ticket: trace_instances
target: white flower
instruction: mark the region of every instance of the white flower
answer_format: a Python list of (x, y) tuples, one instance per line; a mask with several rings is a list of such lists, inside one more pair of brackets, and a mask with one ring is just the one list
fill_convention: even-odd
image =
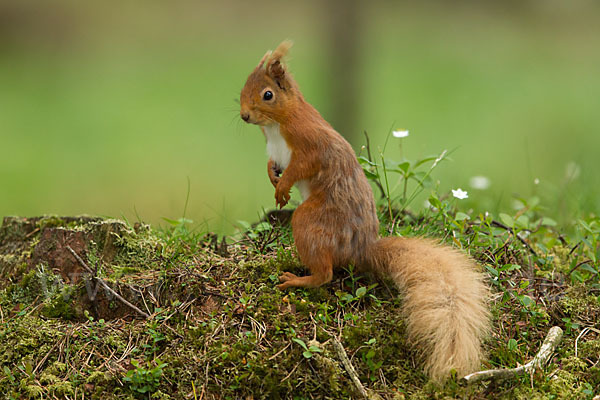
[(455, 190), (453, 188), (452, 192), (453, 196), (458, 199), (464, 199), (468, 198), (468, 193), (459, 188)]
[(540, 181), (539, 178), (535, 178), (534, 180), (534, 184), (537, 185), (541, 182)]
[(397, 138), (403, 138), (409, 136), (409, 131), (407, 130), (396, 130), (392, 132), (393, 136)]
[(491, 183), (489, 179), (490, 178), (488, 178), (484, 176), (473, 176), (470, 180), (470, 186), (474, 188), (475, 189), (483, 190), (488, 189)]

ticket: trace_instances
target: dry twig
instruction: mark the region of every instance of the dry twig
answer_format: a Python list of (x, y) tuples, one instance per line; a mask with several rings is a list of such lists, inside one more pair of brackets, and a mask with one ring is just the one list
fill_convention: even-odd
[(349, 375), (354, 386), (358, 394), (360, 394), (361, 398), (370, 400), (381, 399), (379, 395), (372, 393), (367, 392), (367, 391), (362, 384), (351, 362), (348, 357), (346, 352), (341, 343), (335, 337), (331, 340), (333, 341), (333, 346), (346, 371)]
[(532, 373), (537, 369), (541, 369), (549, 360), (562, 338), (563, 332), (560, 327), (554, 326), (549, 331), (539, 351), (533, 359), (528, 363), (520, 367), (509, 369), (497, 369), (480, 371), (468, 375), (462, 378), (462, 383), (471, 384), (487, 380), (500, 380), (509, 379), (519, 375), (523, 375), (527, 373)]
[(575, 343), (575, 357), (578, 357), (578, 343), (580, 339), (581, 338), (591, 331), (595, 332), (598, 334), (600, 334), (600, 330), (596, 329), (592, 327), (585, 327), (577, 337)]
[(140, 309), (125, 299), (115, 291), (103, 280), (95, 276), (93, 271), (74, 250), (69, 246), (65, 246), (71, 253), (82, 267), (91, 275), (92, 279), (100, 283), (104, 288), (118, 299), (123, 303), (147, 319), (150, 318), (150, 315)]
[(538, 257), (537, 253), (527, 241), (522, 237), (517, 234), (516, 233), (513, 228), (506, 225), (498, 221), (494, 220), (493, 219), (492, 224), (492, 225), (506, 230), (511, 233), (528, 249), (530, 253), (536, 257)]

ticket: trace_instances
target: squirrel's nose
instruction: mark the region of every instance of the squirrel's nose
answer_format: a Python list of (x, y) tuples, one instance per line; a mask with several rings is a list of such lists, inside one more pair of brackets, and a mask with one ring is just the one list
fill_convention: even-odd
[(250, 118), (250, 117), (249, 113), (241, 113), (241, 118), (246, 122), (248, 122)]

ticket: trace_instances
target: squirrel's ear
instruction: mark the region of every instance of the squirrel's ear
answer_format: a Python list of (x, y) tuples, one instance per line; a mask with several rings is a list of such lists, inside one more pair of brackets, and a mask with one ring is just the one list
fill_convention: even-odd
[(265, 54), (261, 59), (259, 63), (256, 68), (257, 70), (263, 68), (264, 64), (267, 59), (272, 53), (272, 51), (268, 50)]
[(288, 52), (292, 45), (292, 41), (284, 41), (277, 47), (275, 51), (270, 54), (265, 55), (268, 59), (266, 67), (267, 73), (271, 78), (273, 78), (282, 89), (286, 89), (285, 67), (282, 63), (282, 59)]
[(284, 80), (285, 78), (285, 69), (283, 65), (281, 64), (280, 60), (271, 60), (267, 66), (267, 72), (269, 76), (279, 83), (279, 82)]

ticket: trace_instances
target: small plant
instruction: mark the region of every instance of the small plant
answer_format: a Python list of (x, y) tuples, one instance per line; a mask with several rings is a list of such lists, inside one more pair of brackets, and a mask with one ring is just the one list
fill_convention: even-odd
[(375, 361), (376, 352), (374, 346), (377, 342), (375, 338), (372, 338), (365, 342), (364, 341), (365, 348), (363, 349), (361, 357), (369, 369), (370, 373), (370, 377), (371, 381), (376, 381), (379, 377), (377, 373), (383, 364), (383, 360)]
[(566, 334), (571, 334), (573, 330), (577, 330), (580, 328), (580, 324), (572, 321), (570, 318), (562, 318), (562, 320), (565, 324), (566, 330)]
[[(368, 179), (378, 187), (381, 195), (387, 202), (390, 220), (393, 219), (392, 203), (398, 202), (400, 212), (405, 210), (423, 190), (434, 185), (430, 175), (440, 162), (448, 158), (449, 153), (446, 149), (436, 156), (429, 156), (415, 160), (408, 160), (403, 157), (399, 162), (386, 159), (385, 152), (390, 135), (400, 139), (400, 149), (402, 153), (402, 139), (408, 135), (408, 131), (389, 131), (383, 149), (379, 153), (380, 161), (375, 161), (371, 152), (368, 135), (365, 131), (367, 156), (359, 155), (358, 159)], [(411, 181), (416, 184), (410, 192), (409, 185)], [(397, 174), (398, 178), (394, 180), (388, 174)], [(395, 194), (400, 187), (402, 192), (398, 195), (394, 195)], [(389, 183), (394, 184), (391, 189)], [(430, 167), (426, 167), (430, 162)]]
[(145, 356), (152, 356), (158, 351), (160, 342), (163, 342), (166, 338), (164, 334), (158, 330), (158, 323), (155, 319), (148, 322), (148, 326), (146, 332), (147, 335), (151, 338), (151, 342), (140, 345), (144, 350)]
[(373, 289), (378, 286), (377, 282), (368, 286), (360, 286), (359, 281), (364, 277), (355, 274), (355, 268), (353, 265), (349, 265), (347, 269), (348, 275), (346, 282), (349, 280), (348, 284), (350, 291), (350, 293), (342, 291), (335, 292), (338, 298), (343, 306), (346, 306), (352, 303), (357, 302), (364, 298), (368, 294), (372, 299), (378, 300), (375, 296), (369, 293)]
[(293, 341), (301, 346), (304, 351), (302, 353), (305, 358), (309, 359), (313, 357), (314, 353), (320, 353), (323, 351), (318, 346), (311, 344), (308, 345), (301, 339), (295, 337), (291, 339)]
[(88, 332), (88, 336), (87, 337), (95, 341), (99, 341), (100, 339), (97, 330), (105, 327), (105, 319), (100, 319), (96, 322), (93, 316), (89, 313), (88, 309), (84, 311), (84, 316), (87, 318), (88, 322), (86, 327)]
[(283, 244), (291, 243), (289, 228), (288, 230), (285, 226), (277, 225), (273, 225), (267, 221), (263, 221), (256, 224), (251, 224), (245, 221), (239, 220), (240, 232), (241, 240), (246, 242), (252, 247), (254, 251), (260, 254), (264, 254), (267, 252), (277, 250), (278, 255), (286, 256)]
[(577, 244), (572, 248), (571, 252), (577, 255), (571, 263), (569, 274), (573, 282), (583, 282), (590, 283), (596, 288), (600, 288), (600, 217), (592, 217), (587, 219), (579, 219), (576, 224), (576, 236), (578, 239)]
[(335, 308), (328, 303), (330, 302), (325, 302), (327, 303), (319, 303), (318, 306), (318, 310), (316, 316), (316, 318), (325, 324), (329, 323), (333, 320), (332, 317), (331, 313), (334, 309)]
[(140, 365), (138, 361), (132, 359), (131, 363), (135, 368), (127, 372), (123, 378), (124, 381), (128, 383), (129, 388), (135, 393), (140, 394), (152, 393), (156, 391), (160, 383), (163, 372), (163, 370), (167, 365), (156, 358), (156, 366), (152, 367), (151, 363), (147, 362), (146, 367)]
[[(356, 289), (353, 293), (341, 292), (336, 293), (342, 304), (344, 306), (348, 305), (352, 303), (357, 302), (364, 298), (371, 290), (379, 285), (376, 283), (368, 286), (361, 286)], [(371, 294), (368, 295), (376, 300), (376, 297)]]

